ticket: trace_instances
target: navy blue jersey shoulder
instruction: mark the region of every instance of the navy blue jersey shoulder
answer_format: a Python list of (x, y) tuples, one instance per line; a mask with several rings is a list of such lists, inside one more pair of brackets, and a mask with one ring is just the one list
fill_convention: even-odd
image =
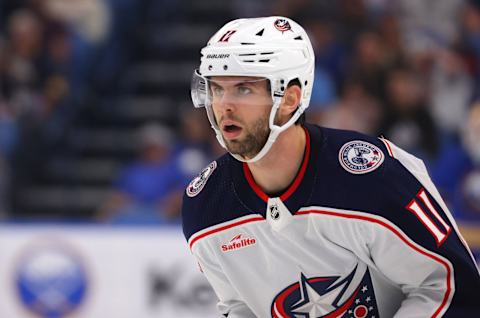
[[(314, 191), (310, 205), (327, 207), (369, 213), (375, 216), (381, 217), (393, 223), (412, 239), (430, 250), (440, 251), (451, 248), (466, 251), (461, 241), (454, 231), (454, 227), (447, 214), (421, 181), (415, 176), (398, 160), (390, 155), (385, 145), (380, 139), (363, 135), (358, 133), (331, 129), (323, 129), (324, 143), (321, 153), (316, 164), (321, 167), (319, 173), (320, 179), (315, 182)], [(382, 163), (375, 169), (365, 173), (355, 173), (351, 171), (341, 163), (342, 150), (345, 145), (357, 141), (364, 141), (371, 144), (379, 149), (384, 157)], [(447, 240), (439, 242), (439, 238), (432, 235), (431, 231), (409, 207), (413, 203), (418, 205), (440, 231), (448, 236)], [(427, 203), (418, 195), (423, 194), (427, 199)], [(435, 212), (432, 212), (429, 203), (433, 206)], [(359, 146), (361, 151), (364, 146)], [(363, 156), (359, 152), (358, 157)]]
[[(321, 179), (315, 183), (315, 191), (310, 204), (346, 210), (364, 212), (384, 218), (396, 225), (410, 237), (421, 242), (426, 247), (436, 249), (438, 244), (430, 232), (414, 213), (407, 209), (412, 200), (417, 200), (419, 205), (428, 213), (429, 209), (418, 196), (420, 192), (424, 191), (429, 200), (448, 225), (452, 226), (447, 215), (421, 182), (398, 160), (390, 155), (384, 143), (379, 139), (352, 132), (329, 129), (323, 129), (325, 141), (323, 155), (319, 157), (317, 165), (325, 168), (320, 171)], [(383, 160), (377, 168), (363, 173), (358, 173), (351, 171), (341, 163), (342, 159), (342, 150), (345, 145), (357, 141), (363, 141), (376, 147), (382, 152)], [(362, 157), (361, 151), (364, 146), (360, 146), (360, 151), (356, 157)], [(442, 229), (443, 225), (439, 222), (438, 226)]]
[(234, 187), (231, 172), (231, 164), (237, 165), (240, 163), (228, 154), (226, 154), (216, 160), (216, 167), (205, 183), (203, 187), (195, 196), (191, 197), (185, 192), (183, 197), (182, 214), (182, 222), (184, 234), (187, 240), (195, 233), (211, 226), (239, 217), (250, 214), (247, 210), (242, 208), (236, 199), (234, 193)]
[[(342, 209), (368, 211), (376, 213), (381, 210), (377, 207), (380, 191), (387, 191), (382, 184), (389, 170), (401, 169), (393, 158), (389, 156), (385, 144), (378, 138), (352, 131), (326, 128), (321, 128), (322, 143), (316, 154), (311, 154), (318, 169), (318, 177), (314, 184), (314, 192), (308, 205), (316, 205)], [(373, 155), (368, 156), (367, 151), (378, 151), (373, 160)], [(372, 166), (369, 161), (373, 162)]]

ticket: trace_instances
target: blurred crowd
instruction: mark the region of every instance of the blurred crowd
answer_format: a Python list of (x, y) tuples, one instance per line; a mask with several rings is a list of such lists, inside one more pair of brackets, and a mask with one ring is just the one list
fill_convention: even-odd
[(128, 41), (131, 36), (126, 28), (137, 23), (139, 5), (133, 0), (104, 1), (100, 0), (73, 0), (68, 2), (60, 0), (5, 0), (0, 3), (0, 215), (15, 215), (14, 211), (10, 211), (14, 184), (22, 185), (22, 180), (36, 174), (43, 163), (61, 142), (82, 105), (89, 102), (89, 98), (97, 94), (108, 93), (115, 90), (116, 78), (127, 62), (131, 46)]
[[(461, 219), (480, 222), (480, 1), (466, 0), (293, 0), (265, 1), (241, 0), (223, 4), (230, 7), (235, 17), (248, 16), (286, 15), (301, 23), (309, 32), (316, 54), (315, 84), (307, 120), (325, 126), (360, 131), (372, 135), (381, 135), (424, 160), (434, 181), (455, 215)], [(37, 161), (42, 159), (65, 133), (78, 110), (92, 94), (115, 93), (115, 80), (127, 62), (133, 46), (130, 31), (140, 19), (138, 4), (146, 1), (122, 0), (33, 0), (4, 2), (0, 7), (0, 213), (15, 215), (9, 208), (10, 185), (25, 173), (33, 173)], [(220, 153), (203, 113), (191, 110), (180, 113), (179, 127), (171, 129), (162, 123), (149, 123), (138, 130), (138, 159), (126, 164), (112, 184), (111, 193), (98, 208), (96, 218), (103, 222), (178, 223), (180, 201), (184, 186), (202, 167)], [(159, 10), (173, 6), (174, 1), (163, 0), (153, 7)], [(24, 149), (36, 149), (35, 156), (25, 153)], [(188, 96), (188, 82), (184, 93)]]

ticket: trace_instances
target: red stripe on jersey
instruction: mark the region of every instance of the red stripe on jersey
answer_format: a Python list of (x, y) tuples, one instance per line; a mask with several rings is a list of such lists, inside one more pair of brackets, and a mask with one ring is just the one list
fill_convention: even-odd
[(346, 213), (337, 212), (322, 210), (302, 210), (304, 211), (298, 211), (295, 215), (319, 214), (335, 216), (346, 218), (357, 219), (371, 222), (376, 223), (388, 229), (392, 232), (411, 248), (417, 252), (430, 258), (441, 264), (446, 268), (447, 272), (447, 290), (445, 294), (441, 304), (432, 316), (432, 318), (437, 317), (442, 309), (446, 304), (449, 298), (451, 291), (450, 278), (451, 280), (451, 270), (448, 264), (437, 256), (433, 254), (430, 254), (420, 249), (412, 243), (406, 238), (396, 229), (389, 224), (381, 220), (363, 215), (354, 215)]
[[(284, 201), (288, 199), (297, 189), (304, 177), (309, 160), (310, 156), (310, 147), (311, 149), (310, 140), (310, 136), (308, 130), (304, 127), (306, 138), (306, 148), (301, 167), (295, 178), (293, 182), (290, 186), (280, 197), (281, 200)], [(244, 174), (250, 186), (253, 190), (263, 201), (268, 202), (269, 197), (256, 183), (252, 175), (247, 163), (243, 163)]]
[(253, 190), (263, 201), (268, 202), (269, 197), (268, 196), (256, 183), (252, 175), (248, 166), (248, 164), (244, 163), (243, 164), (243, 168), (244, 174), (250, 186)]
[(289, 188), (285, 193), (280, 196), (280, 199), (283, 201), (287, 200), (296, 190), (300, 184), (303, 179), (309, 161), (310, 155), (310, 136), (308, 130), (304, 128), (306, 137), (306, 146), (304, 158), (299, 172), (291, 186)]
[(191, 250), (193, 246), (198, 240), (210, 235), (216, 233), (241, 225), (252, 222), (258, 221), (262, 221), (266, 220), (262, 217), (257, 216), (250, 218), (241, 220), (233, 223), (216, 228), (203, 233), (199, 235), (192, 239), (192, 240), (189, 244)]
[(385, 139), (381, 138), (380, 140), (385, 144), (388, 152), (390, 156), (394, 158), (393, 152), (390, 145), (389, 141)]

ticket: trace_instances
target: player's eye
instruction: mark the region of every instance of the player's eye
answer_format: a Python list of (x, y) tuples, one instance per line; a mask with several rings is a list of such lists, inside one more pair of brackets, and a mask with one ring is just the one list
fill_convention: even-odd
[(222, 88), (218, 86), (214, 86), (213, 88), (212, 86), (212, 92), (213, 96), (214, 96), (218, 97), (223, 95), (223, 90), (224, 92), (223, 88)]
[(251, 93), (252, 92), (251, 88), (250, 88), (246, 86), (239, 86), (237, 89), (237, 93), (240, 95), (246, 95)]

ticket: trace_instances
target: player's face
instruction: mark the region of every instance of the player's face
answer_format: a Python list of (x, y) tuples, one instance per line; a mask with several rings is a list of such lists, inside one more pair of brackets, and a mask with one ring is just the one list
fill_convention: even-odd
[(227, 149), (231, 153), (240, 155), (246, 158), (253, 158), (262, 148), (266, 142), (270, 131), (268, 121), (272, 103), (271, 95), (268, 89), (269, 82), (265, 79), (261, 79), (253, 77), (223, 76), (213, 77), (209, 82), (212, 105), (216, 120), (226, 144)]

